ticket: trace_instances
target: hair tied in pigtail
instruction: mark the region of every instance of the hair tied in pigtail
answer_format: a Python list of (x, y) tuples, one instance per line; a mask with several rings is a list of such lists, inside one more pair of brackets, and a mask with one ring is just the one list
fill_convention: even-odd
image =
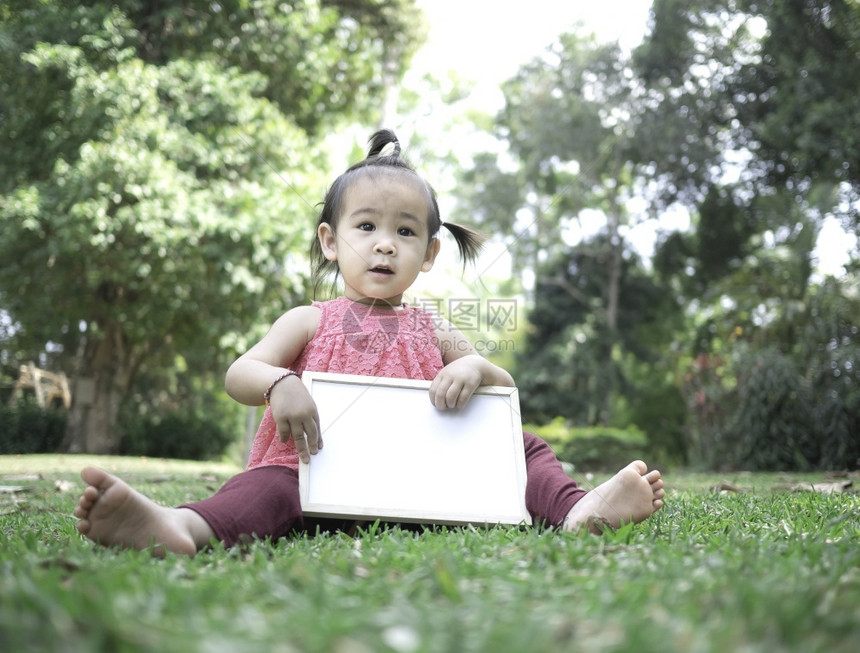
[(390, 156), (398, 156), (400, 153), (400, 146), (399, 141), (395, 139), (396, 140), (390, 141), (383, 146), (377, 155), (381, 157)]
[(467, 227), (452, 222), (440, 222), (440, 227), (443, 226), (453, 235), (457, 244), (460, 255), (464, 265), (468, 262), (475, 263), (482, 249), (485, 238), (483, 235)]
[[(389, 129), (382, 129), (373, 134), (370, 140), (367, 159), (371, 159), (399, 157), (401, 151), (401, 147), (398, 139), (395, 133)], [(411, 171), (411, 166), (404, 166), (409, 167)]]

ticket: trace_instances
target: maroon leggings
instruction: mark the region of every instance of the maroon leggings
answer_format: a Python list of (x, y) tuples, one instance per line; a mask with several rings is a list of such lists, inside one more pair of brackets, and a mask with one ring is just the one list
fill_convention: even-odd
[[(207, 521), (218, 540), (231, 547), (243, 539), (251, 537), (277, 539), (292, 533), (314, 533), (318, 531), (346, 530), (355, 522), (339, 519), (306, 517), (301, 512), (298, 475), (296, 471), (283, 466), (267, 466), (253, 469), (234, 476), (211, 498), (182, 506), (195, 511)], [(536, 435), (524, 431), (524, 447), (527, 473), (526, 506), (535, 523), (556, 526), (560, 525), (572, 507), (586, 492), (566, 475), (550, 446)]]

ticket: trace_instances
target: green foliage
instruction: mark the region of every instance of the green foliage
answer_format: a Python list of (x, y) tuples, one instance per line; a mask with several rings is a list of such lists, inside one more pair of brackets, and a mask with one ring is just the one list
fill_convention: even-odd
[[(637, 196), (648, 208), (651, 194), (644, 191), (654, 173), (634, 153), (649, 137), (640, 115), (648, 109), (627, 58), (617, 46), (575, 34), (564, 34), (550, 52), (524, 66), (504, 87), (506, 107), (498, 115), (496, 132), (506, 143), (517, 169), (490, 154), (477, 157), (474, 168), (463, 175), (468, 211), (508, 239), (515, 267), (531, 267), (536, 277), (532, 306), (528, 318), (531, 328), (524, 348), (517, 352), (515, 373), (526, 419), (541, 422), (560, 414), (581, 425), (617, 425), (615, 411), (627, 390), (634, 386), (622, 362), (628, 355), (651, 364), (661, 361), (665, 342), (680, 324), (680, 307), (675, 297), (648, 272), (632, 249), (631, 231), (649, 216), (646, 208), (633, 211), (627, 201)], [(663, 422), (648, 424), (664, 433), (664, 449), (678, 448), (682, 419), (677, 410), (666, 410)], [(573, 245), (566, 244), (567, 237), (582, 233), (585, 219), (601, 220), (599, 230)], [(644, 386), (671, 386), (665, 372), (658, 371)]]
[(52, 453), (61, 450), (66, 422), (66, 411), (53, 408), (42, 409), (32, 397), (19, 400), (10, 405), (6, 403), (0, 403), (0, 454)]
[[(530, 261), (536, 279), (527, 341), (517, 353), (515, 370), (526, 420), (542, 423), (559, 414), (579, 425), (637, 426), (648, 434), (648, 454), (667, 461), (689, 461), (718, 468), (784, 469), (854, 468), (857, 464), (857, 318), (856, 275), (824, 282), (814, 276), (813, 253), (825, 217), (837, 215), (845, 228), (857, 227), (856, 86), (844, 81), (856, 79), (860, 16), (857, 3), (829, 0), (800, 3), (656, 0), (651, 33), (632, 56), (574, 34), (564, 35), (546, 55), (523, 67), (505, 87), (506, 103), (494, 131), (505, 140), (516, 168), (491, 155), (482, 156), (465, 176), (469, 211), (510, 235), (516, 266)], [(662, 232), (652, 266), (641, 265), (626, 239), (642, 221), (685, 207), (693, 228), (683, 233)], [(570, 246), (562, 243), (597, 213), (606, 221), (598, 233)]]
[(139, 370), (168, 370), (178, 354), (195, 363), (199, 374), (222, 373), (228, 363), (260, 335), (255, 325), (269, 324), (288, 306), (305, 300), (305, 252), (313, 235), (314, 199), (320, 196), (327, 165), (313, 137), (346, 119), (377, 112), (384, 87), (395, 83), (420, 40), (422, 24), (413, 2), (231, 1), (213, 4), (115, 2), (75, 3), (14, 0), (0, 7), (0, 261), (0, 306), (4, 323), (4, 351), (36, 360), (49, 347), (49, 368), (71, 370), (95, 386), (96, 409), (84, 414), (75, 403), (69, 422), (69, 446), (83, 450), (114, 451), (118, 407), (133, 392)]
[(605, 402), (593, 402), (592, 399), (600, 394), (613, 371), (603, 368), (599, 360), (598, 339), (588, 327), (568, 330), (566, 336), (547, 341), (541, 346), (527, 346), (517, 352), (515, 375), (520, 392), (524, 420), (542, 423), (560, 412), (566, 417), (582, 424), (592, 424), (600, 419), (600, 408)]
[(118, 450), (126, 455), (140, 455), (161, 458), (178, 458), (194, 460), (214, 460), (230, 454), (230, 447), (240, 442), (245, 431), (247, 408), (229, 397), (223, 389), (223, 375), (205, 375), (196, 370), (192, 361), (177, 356), (173, 366), (166, 372), (145, 366), (139, 372), (135, 390), (124, 403), (118, 428), (120, 436)]
[(523, 424), (523, 429), (537, 435), (547, 442), (556, 452), (571, 438), (571, 430), (568, 426), (565, 417), (557, 416), (544, 424), (526, 423)]
[(812, 423), (810, 388), (792, 360), (776, 350), (758, 350), (752, 355), (743, 348), (739, 348), (734, 361), (737, 386), (732, 394), (738, 403), (727, 433), (727, 450), (735, 452), (734, 465), (754, 470), (809, 469), (817, 462), (817, 450), (821, 443), (815, 437)]
[(817, 434), (821, 441), (819, 466), (826, 469), (860, 468), (860, 364), (860, 312), (860, 299), (855, 288), (841, 286), (834, 280), (829, 280), (810, 298), (806, 324), (802, 324), (798, 338), (797, 357), (808, 362), (804, 374), (813, 390), (812, 420)]
[[(860, 463), (860, 442), (856, 436), (860, 422), (860, 376), (855, 362), (860, 354), (858, 339), (860, 303), (852, 278), (844, 280), (829, 279), (800, 299), (787, 290), (775, 292), (773, 298), (759, 297), (730, 307), (724, 315), (715, 310), (697, 343), (699, 351), (681, 383), (689, 410), (689, 460), (704, 467), (758, 469), (855, 469)], [(769, 257), (765, 255), (760, 267), (767, 267)], [(736, 292), (732, 296), (742, 300), (743, 294)], [(792, 285), (791, 273), (783, 276)]]
[(235, 438), (234, 433), (219, 420), (189, 413), (160, 413), (156, 415), (141, 415), (124, 419), (121, 427), (120, 453), (124, 455), (191, 460), (210, 460), (220, 458)]
[(523, 429), (538, 435), (549, 443), (560, 460), (573, 463), (577, 470), (602, 471), (616, 471), (635, 459), (650, 459), (645, 433), (634, 427), (623, 428), (601, 427), (592, 427), (582, 428), (569, 426), (564, 417), (556, 417), (545, 425), (525, 424)]
[[(79, 323), (99, 333), (116, 324), (135, 351), (169, 335), (182, 346), (196, 341), (217, 345), (220, 334), (247, 326), (239, 316), (252, 313), (265, 288), (262, 278), (277, 278), (288, 253), (304, 240), (305, 221), (272, 220), (272, 214), (301, 213), (304, 206), (276, 172), (292, 165), (286, 155), (302, 148), (302, 136), (265, 101), (253, 98), (261, 78), (220, 72), (209, 63), (176, 62), (157, 68), (132, 60), (106, 74), (86, 65), (80, 52), (65, 46), (42, 47), (33, 59), (36, 65), (70, 77), (75, 85), (66, 99), (68, 118), (61, 123), (64, 130), (94, 138), (82, 144), (73, 158), (55, 159), (51, 178), (18, 188), (0, 199), (3, 259), (17, 261), (0, 275), (6, 308), (24, 325), (25, 332), (39, 343), (52, 340), (72, 346), (80, 336)], [(34, 321), (34, 313), (54, 315), (53, 321)], [(273, 134), (281, 136), (277, 150), (272, 145)]]
[(860, 20), (860, 6), (853, 0), (822, 0), (806, 3), (770, 2), (761, 7), (755, 2), (748, 0), (739, 5), (747, 12), (764, 16), (769, 30), (761, 43), (761, 58), (740, 68), (735, 92), (746, 91), (748, 101), (737, 103), (740, 120), (750, 126), (759, 142), (757, 153), (763, 162), (770, 162), (769, 171), (776, 183), (808, 179), (838, 183), (845, 180), (857, 191), (860, 185), (860, 124), (854, 90), (860, 83), (860, 71), (856, 64), (860, 51), (860, 34), (856, 31)]
[(571, 462), (578, 469), (596, 471), (603, 471), (618, 470), (622, 468), (633, 460), (644, 459), (655, 462), (642, 438), (642, 442), (633, 442), (625, 437), (619, 437), (613, 433), (618, 433), (624, 436), (629, 432), (616, 429), (600, 428), (595, 430), (594, 435), (578, 437), (569, 442), (559, 455), (561, 459)]
[[(860, 603), (858, 495), (787, 492), (785, 482), (822, 480), (820, 476), (790, 479), (763, 475), (736, 478), (746, 492), (726, 496), (710, 491), (714, 478), (673, 474), (667, 506), (650, 521), (599, 537), (532, 529), (436, 529), (418, 533), (371, 525), (354, 536), (291, 537), (275, 544), (257, 542), (228, 551), (218, 547), (190, 559), (174, 555), (158, 561), (145, 552), (103, 550), (78, 536), (70, 515), (81, 486), (73, 469), (48, 472), (35, 460), (21, 469), (44, 474), (16, 498), (0, 494), (0, 639), (9, 650), (119, 651), (166, 652), (214, 650), (384, 651), (537, 653), (548, 651), (590, 653), (681, 651), (812, 651), (850, 653), (856, 648), (857, 607)], [(150, 467), (134, 469), (135, 487), (167, 506), (211, 496), (224, 474), (213, 483), (211, 465), (197, 465), (187, 471)], [(77, 484), (75, 492), (56, 492), (57, 480)], [(116, 459), (101, 463), (110, 467), (135, 462)]]
[(614, 426), (636, 425), (648, 432), (653, 454), (659, 452), (663, 458), (677, 458), (682, 445), (683, 406), (672, 371), (675, 362), (663, 346), (682, 325), (679, 307), (674, 297), (634, 259), (624, 260), (617, 280), (619, 297), (616, 331), (606, 329), (604, 307), (608, 290), (599, 250), (590, 243), (573, 248), (562, 248), (556, 258), (543, 267), (535, 291), (535, 305), (528, 317), (531, 327), (525, 347), (517, 352), (516, 377), (520, 388), (524, 415), (527, 420), (542, 422), (560, 414), (577, 424), (586, 425), (601, 423)]
[(644, 361), (628, 355), (622, 362), (624, 373), (624, 390), (614, 398), (615, 403), (612, 413), (616, 425), (633, 424), (647, 434), (647, 447), (645, 457), (649, 464), (663, 468), (670, 466), (685, 466), (688, 462), (685, 441), (685, 426), (687, 422), (687, 406), (677, 381), (675, 371), (680, 363), (668, 352), (657, 359)]
[[(731, 359), (713, 369), (699, 371), (700, 386), (693, 396), (697, 405), (693, 431), (695, 439), (691, 456), (706, 468), (761, 470), (855, 469), (860, 463), (860, 443), (856, 436), (860, 418), (860, 395), (857, 375), (853, 363), (858, 349), (852, 346), (849, 361), (834, 357), (832, 366), (806, 368), (799, 361), (775, 348), (750, 349), (740, 344), (733, 348)], [(711, 381), (705, 381), (705, 374), (711, 375)]]
[[(729, 150), (746, 148), (753, 157), (741, 179), (757, 193), (768, 194), (778, 189), (807, 199), (816, 186), (838, 186), (844, 201), (831, 202), (828, 209), (847, 217), (858, 227), (857, 197), (860, 192), (860, 168), (858, 138), (860, 127), (854, 90), (860, 83), (860, 70), (856, 64), (860, 46), (860, 6), (852, 0), (814, 0), (807, 2), (708, 0), (655, 0), (652, 11), (654, 19), (651, 34), (636, 52), (634, 60), (638, 74), (648, 83), (655, 110), (647, 116), (653, 131), (660, 136), (644, 154), (671, 177), (668, 196), (692, 186), (694, 196), (719, 179), (734, 164), (723, 156)], [(688, 134), (687, 144), (679, 148), (675, 133)]]
[[(412, 0), (342, 2), (335, 0), (225, 0), (214, 5), (177, 2), (146, 3), (135, 0), (87, 3), (84, 7), (71, 3), (10, 0), (0, 14), (2, 41), (11, 53), (29, 50), (36, 42), (63, 43), (82, 48), (87, 61), (110, 67), (117, 46), (124, 48), (124, 55), (157, 67), (181, 60), (208, 60), (218, 69), (260, 75), (264, 85), (258, 92), (309, 134), (317, 134), (346, 120), (375, 113), (387, 84), (399, 80), (412, 56), (425, 38), (423, 17)], [(5, 81), (17, 91), (26, 89), (26, 79)]]
[[(546, 55), (533, 59), (504, 84), (505, 105), (494, 122), (495, 135), (505, 142), (510, 158), (488, 153), (477, 155), (473, 169), (463, 172), (460, 193), (465, 203), (463, 213), (481, 222), (487, 230), (498, 231), (509, 245), (515, 269), (529, 267), (536, 272), (540, 262), (556, 256), (566, 228), (574, 225), (580, 211), (588, 207), (609, 213), (608, 237), (593, 242), (594, 249), (601, 248), (602, 276), (609, 277), (609, 269), (627, 245), (618, 228), (631, 223), (621, 199), (628, 194), (631, 183), (630, 160), (624, 154), (633, 130), (630, 101), (634, 92), (622, 53), (617, 46), (596, 43), (593, 38), (565, 33)], [(606, 116), (606, 106), (617, 108), (611, 118)]]
[[(811, 278), (813, 248), (823, 215), (840, 214), (844, 227), (857, 226), (857, 110), (851, 79), (857, 79), (859, 5), (841, 0), (797, 3), (656, 0), (653, 33), (635, 53), (637, 71), (649, 85), (656, 109), (649, 117), (656, 132), (664, 125), (685, 124), (689, 143), (681, 149), (668, 137), (647, 153), (669, 180), (670, 198), (684, 195), (677, 189), (694, 188), (685, 201), (697, 208), (695, 233), (667, 237), (657, 253), (655, 267), (678, 292), (696, 301), (688, 345), (696, 359), (684, 384), (689, 408), (689, 459), (705, 466), (755, 469), (854, 468), (858, 465), (856, 378), (850, 358), (856, 359), (856, 275), (817, 286)], [(748, 159), (730, 187), (723, 186), (727, 171), (738, 164), (725, 159), (725, 152), (743, 148)]]

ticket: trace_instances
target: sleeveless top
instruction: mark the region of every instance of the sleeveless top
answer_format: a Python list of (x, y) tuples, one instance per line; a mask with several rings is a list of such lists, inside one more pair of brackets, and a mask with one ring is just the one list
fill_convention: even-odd
[[(428, 312), (404, 304), (396, 309), (376, 307), (354, 302), (343, 296), (327, 302), (312, 302), (320, 311), (320, 322), (315, 334), (290, 369), (301, 375), (305, 370), (372, 376), (432, 380), (442, 368), (443, 364), (432, 317)], [(253, 443), (247, 469), (278, 464), (297, 470), (299, 459), (292, 437), (285, 442), (280, 441), (271, 409), (267, 406)]]

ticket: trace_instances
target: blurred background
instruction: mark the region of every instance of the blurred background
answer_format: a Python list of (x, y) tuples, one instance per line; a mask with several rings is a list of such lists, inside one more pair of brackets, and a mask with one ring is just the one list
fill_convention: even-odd
[(470, 336), (479, 351), (512, 372), (520, 389), (523, 422), (579, 470), (608, 470), (637, 456), (661, 466), (709, 470), (854, 470), (860, 458), (860, 99), (860, 4), (855, 0), (615, 0), (595, 3), (398, 0), (176, 2), (7, 0), (0, 13), (0, 453), (83, 452), (240, 461), (261, 413), (235, 404), (223, 391), (224, 371), (285, 310), (312, 300), (308, 255), (320, 199), (336, 175), (361, 157), (371, 133), (384, 125), (397, 131), (407, 157), (439, 192), (444, 219), (471, 225), (490, 237), (480, 262), (462, 269), (443, 233), (440, 263), (417, 282), (409, 301), (440, 312)]

